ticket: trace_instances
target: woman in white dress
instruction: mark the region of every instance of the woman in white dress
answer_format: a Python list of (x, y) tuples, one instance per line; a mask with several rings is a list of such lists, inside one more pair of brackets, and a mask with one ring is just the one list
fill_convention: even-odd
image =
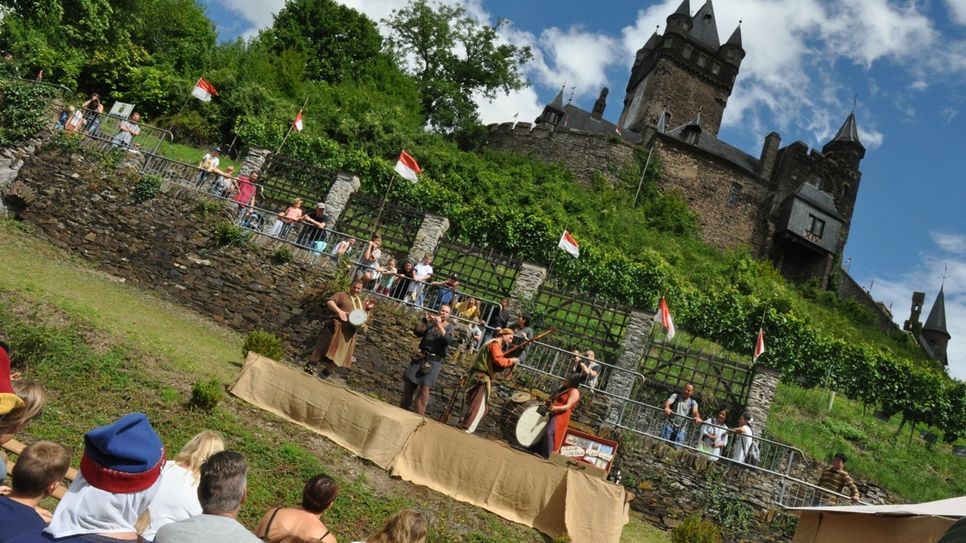
[(149, 523), (141, 535), (147, 540), (153, 541), (159, 528), (167, 524), (202, 514), (202, 509), (198, 500), (197, 491), (200, 479), (200, 467), (212, 455), (225, 449), (222, 437), (218, 432), (205, 430), (188, 441), (174, 459), (167, 462), (161, 472), (159, 490), (149, 505), (146, 514), (147, 518), (139, 519), (139, 524)]

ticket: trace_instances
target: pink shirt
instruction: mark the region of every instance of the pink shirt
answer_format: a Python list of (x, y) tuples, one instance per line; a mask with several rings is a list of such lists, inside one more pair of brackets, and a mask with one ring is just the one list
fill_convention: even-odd
[(245, 206), (249, 205), (250, 201), (256, 190), (256, 185), (250, 181), (248, 176), (238, 177), (238, 192), (233, 201)]

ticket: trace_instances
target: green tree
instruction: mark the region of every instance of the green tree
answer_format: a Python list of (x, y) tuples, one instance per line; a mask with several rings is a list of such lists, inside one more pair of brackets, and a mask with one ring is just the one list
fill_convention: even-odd
[(390, 49), (400, 62), (409, 64), (411, 72), (418, 81), (422, 108), (432, 126), (440, 131), (467, 130), (478, 123), (477, 110), (473, 98), (476, 94), (488, 99), (494, 99), (498, 92), (508, 93), (525, 87), (527, 83), (520, 70), (532, 57), (531, 48), (498, 43), (498, 30), (505, 23), (502, 19), (493, 26), (481, 24), (470, 17), (462, 6), (431, 5), (425, 0), (415, 0), (404, 8), (394, 11), (391, 17), (384, 21), (391, 33), (388, 39)]

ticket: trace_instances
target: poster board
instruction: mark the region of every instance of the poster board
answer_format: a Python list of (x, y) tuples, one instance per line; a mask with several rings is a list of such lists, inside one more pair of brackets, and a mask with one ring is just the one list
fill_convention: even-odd
[(109, 115), (116, 117), (124, 119), (128, 119), (133, 111), (135, 105), (117, 101), (112, 105)]
[(604, 471), (605, 475), (609, 474), (618, 448), (618, 442), (573, 429), (568, 428), (560, 450), (560, 455), (589, 464)]

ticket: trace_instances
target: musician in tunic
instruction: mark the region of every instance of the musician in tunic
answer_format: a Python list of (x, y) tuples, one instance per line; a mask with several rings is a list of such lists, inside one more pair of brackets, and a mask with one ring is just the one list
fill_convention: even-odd
[(453, 339), (454, 325), (448, 320), (452, 309), (448, 305), (441, 305), (438, 314), (427, 313), (420, 323), (413, 330), (414, 335), (420, 337), (419, 352), (413, 358), (403, 375), (404, 389), (400, 406), (408, 410), (412, 404), (419, 415), (424, 415), (430, 399), (430, 390), (435, 384)]
[(542, 441), (535, 446), (537, 453), (549, 459), (552, 453), (559, 452), (564, 440), (571, 416), (573, 410), (580, 398), (578, 387), (580, 383), (580, 376), (572, 374), (565, 377), (560, 388), (548, 401), (548, 413), (550, 417), (547, 425), (547, 429)]
[(497, 371), (509, 368), (518, 362), (519, 358), (507, 358), (504, 354), (504, 349), (513, 342), (514, 332), (508, 328), (500, 328), (494, 337), (484, 344), (477, 355), (468, 379), (469, 385), (465, 395), (467, 410), (459, 426), (468, 433), (474, 433), (488, 408), (492, 381)]
[(304, 369), (309, 373), (314, 373), (319, 363), (323, 365), (318, 375), (322, 379), (329, 377), (336, 367), (351, 367), (357, 332), (366, 332), (367, 324), (350, 322), (350, 314), (360, 315), (359, 311), (364, 312), (365, 319), (359, 319), (368, 322), (368, 314), (375, 305), (375, 299), (362, 300), (360, 296), (363, 285), (361, 279), (355, 279), (351, 284), (348, 292), (337, 292), (325, 303), (332, 316), (326, 320), (317, 342)]

